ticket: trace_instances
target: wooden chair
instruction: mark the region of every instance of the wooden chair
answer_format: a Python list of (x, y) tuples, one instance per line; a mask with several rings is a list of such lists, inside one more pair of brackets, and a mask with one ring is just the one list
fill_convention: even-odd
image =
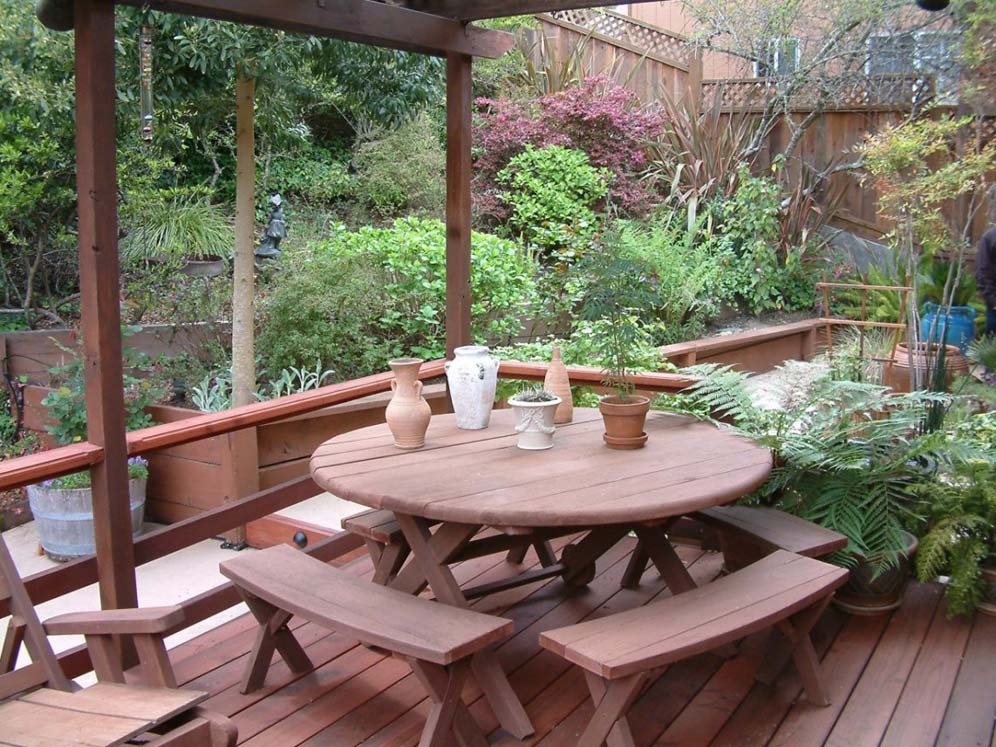
[(305, 673), (314, 667), (287, 624), (294, 615), (405, 659), (430, 696), (434, 703), (421, 738), (420, 747), (445, 747), (456, 744), (475, 747), (486, 745), (485, 737), (460, 699), (463, 685), (470, 674), (471, 656), (485, 648), (509, 637), (514, 629), (513, 621), (431, 601), (359, 579), (284, 544), (221, 562), (221, 572), (233, 582), (259, 623), (256, 641), (242, 681), (243, 694), (262, 687), (275, 649), (293, 672)]
[(540, 645), (583, 668), (596, 711), (577, 744), (581, 747), (600, 747), (606, 740), (611, 747), (630, 747), (635, 744), (625, 715), (654, 670), (684, 658), (721, 647), (750, 634), (774, 626), (782, 633), (788, 645), (772, 650), (757, 678), (769, 683), (792, 658), (811, 703), (824, 706), (830, 702), (819, 672), (819, 661), (808, 634), (825, 609), (835, 589), (846, 581), (848, 570), (780, 550), (751, 565), (707, 585), (635, 609), (540, 634)]
[[(848, 542), (846, 536), (806, 520), (772, 508), (737, 506), (727, 506), (708, 509), (694, 513), (692, 517), (718, 530), (724, 557), (724, 567), (727, 572), (734, 572), (779, 549), (808, 557), (819, 558), (846, 547)], [(649, 555), (641, 540), (632, 554), (622, 581), (623, 588), (636, 588), (648, 565)]]
[[(0, 745), (19, 747), (52, 747), (69, 744), (102, 745), (122, 745), (141, 735), (148, 735), (148, 747), (232, 747), (238, 734), (228, 718), (199, 709), (197, 705), (208, 697), (208, 693), (178, 689), (163, 643), (164, 635), (184, 619), (182, 607), (167, 607), (67, 614), (51, 619), (43, 626), (38, 618), (4, 541), (0, 536), (0, 600), (9, 600), (11, 616), (0, 653)], [(98, 680), (97, 684), (82, 690), (65, 676), (46, 634), (84, 634)], [(113, 639), (114, 635), (133, 639), (141, 662), (140, 684), (127, 684)], [(18, 653), (23, 644), (32, 659), (28, 666), (14, 669)]]

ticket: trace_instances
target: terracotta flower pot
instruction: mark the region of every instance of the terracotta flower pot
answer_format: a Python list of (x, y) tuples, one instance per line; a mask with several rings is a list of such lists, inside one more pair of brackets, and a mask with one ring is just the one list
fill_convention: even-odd
[(644, 429), (647, 414), (649, 410), (650, 401), (646, 397), (631, 395), (626, 397), (612, 396), (603, 398), (598, 405), (606, 428), (603, 438), (609, 448), (625, 450), (643, 448), (648, 437)]
[[(897, 344), (893, 360), (885, 363), (883, 371), (883, 382), (897, 392), (908, 393), (910, 389), (910, 371), (912, 367), (919, 371), (921, 377), (926, 375), (928, 343), (920, 342), (912, 355), (906, 344)], [(968, 372), (969, 368), (968, 362), (956, 345), (945, 345), (945, 370), (948, 386), (953, 380), (955, 374)], [(938, 353), (938, 343), (929, 343), (930, 357), (935, 360)]]

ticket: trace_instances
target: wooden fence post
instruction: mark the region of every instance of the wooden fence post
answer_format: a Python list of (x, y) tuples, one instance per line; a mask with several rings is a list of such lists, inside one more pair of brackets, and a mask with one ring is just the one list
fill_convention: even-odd
[(115, 51), (114, 3), (110, 0), (75, 0), (77, 182), (79, 219), (79, 266), (88, 441), (103, 448), (103, 460), (91, 468), (96, 555), (102, 608), (137, 607), (137, 598), (129, 496), (122, 367), (117, 210)]
[(472, 342), (471, 329), (471, 190), (472, 94), (471, 81), (472, 57), (450, 52), (447, 57), (447, 127), (446, 276), (446, 330), (447, 356), (452, 357), (454, 348)]

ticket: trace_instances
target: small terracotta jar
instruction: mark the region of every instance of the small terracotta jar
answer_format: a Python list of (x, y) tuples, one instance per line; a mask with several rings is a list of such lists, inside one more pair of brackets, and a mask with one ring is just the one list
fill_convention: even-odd
[(554, 418), (554, 424), (572, 423), (573, 415), (573, 402), (568, 372), (566, 367), (561, 358), (561, 350), (559, 346), (554, 346), (552, 350), (552, 357), (544, 379), (543, 388), (561, 399), (561, 403), (557, 406)]
[(385, 417), (396, 446), (403, 449), (416, 449), (424, 446), (426, 433), (431, 417), (431, 408), (422, 396), (423, 384), (417, 377), (424, 360), (412, 358), (390, 360), (389, 365), (395, 375), (395, 379), (392, 383), (393, 396), (386, 409)]

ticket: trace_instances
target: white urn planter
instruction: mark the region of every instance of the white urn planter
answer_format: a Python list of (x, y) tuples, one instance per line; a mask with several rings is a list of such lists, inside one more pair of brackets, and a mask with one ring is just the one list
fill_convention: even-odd
[(475, 345), (455, 348), (454, 360), (446, 362), (445, 367), (450, 396), (458, 428), (469, 430), (480, 430), (488, 427), (497, 387), (498, 359), (491, 355), (488, 347)]
[(508, 400), (508, 404), (516, 413), (516, 422), (515, 431), (518, 435), (517, 444), (518, 448), (526, 450), (544, 450), (554, 447), (555, 419), (557, 408), (563, 401), (560, 397), (552, 396), (549, 400), (537, 401), (522, 400), (514, 396)]

